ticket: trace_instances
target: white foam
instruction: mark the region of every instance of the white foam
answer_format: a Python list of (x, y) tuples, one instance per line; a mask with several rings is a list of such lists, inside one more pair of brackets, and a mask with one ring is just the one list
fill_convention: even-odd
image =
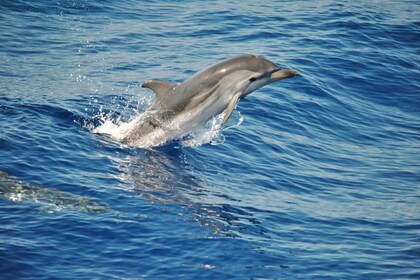
[[(144, 115), (146, 113), (140, 111), (151, 106), (153, 100), (152, 95), (148, 95), (146, 94), (141, 96), (134, 94), (126, 103), (121, 112), (116, 119), (114, 110), (107, 113), (103, 113), (103, 105), (99, 108), (99, 112), (92, 118), (100, 121), (100, 125), (96, 127), (87, 127), (91, 132), (101, 134), (107, 134), (112, 138), (118, 141), (122, 140), (124, 137)], [(112, 104), (108, 104), (112, 107), (114, 106), (113, 102)], [(133, 104), (133, 102), (135, 106), (129, 106)]]
[[(225, 131), (228, 129), (239, 126), (243, 121), (244, 119), (239, 111), (235, 111), (232, 115), (226, 126), (222, 128), (222, 123), (225, 113), (225, 112), (214, 117), (204, 126), (194, 132), (187, 135), (181, 139), (181, 145), (185, 147), (195, 147), (200, 146), (206, 144), (217, 145), (225, 143), (226, 138), (223, 133)], [(229, 123), (234, 123), (230, 125)]]
[[(222, 122), (224, 115), (224, 113), (214, 117), (200, 128), (189, 134), (182, 136), (181, 139), (169, 139), (172, 140), (178, 140), (182, 147), (197, 147), (205, 144), (218, 145), (224, 143), (225, 139), (223, 132), (228, 129), (239, 126), (242, 123), (243, 119), (239, 112), (235, 111), (228, 122), (228, 124), (222, 128)], [(148, 115), (148, 112), (128, 111), (128, 106), (121, 112), (120, 117), (115, 118), (115, 113), (111, 112), (107, 114), (103, 113), (102, 110), (93, 118), (99, 119), (101, 124), (99, 126), (88, 128), (94, 133), (105, 134), (118, 141), (121, 141), (134, 127), (143, 118)], [(180, 135), (180, 130), (177, 125), (177, 120), (182, 122), (183, 116), (179, 116), (181, 117), (166, 127), (168, 129), (158, 129), (144, 138), (139, 143), (135, 143), (135, 146), (143, 148), (150, 148), (164, 144), (168, 137), (166, 136), (171, 135), (175, 137), (180, 137), (174, 135)], [(127, 117), (128, 121), (122, 120), (121, 115), (125, 115), (129, 114), (134, 115)], [(144, 99), (140, 102), (145, 103)]]
[(106, 134), (119, 141), (123, 139), (126, 134), (130, 131), (142, 116), (142, 114), (140, 114), (128, 122), (124, 122), (120, 121), (119, 123), (114, 123), (114, 121), (110, 118), (106, 116), (104, 116), (103, 123), (99, 126), (91, 130), (94, 133)]
[(222, 134), (220, 129), (224, 114), (220, 114), (209, 121), (206, 125), (199, 129), (183, 137), (180, 142), (182, 146), (187, 147), (196, 147), (205, 144), (209, 143), (214, 145), (223, 143), (225, 141), (225, 137)]

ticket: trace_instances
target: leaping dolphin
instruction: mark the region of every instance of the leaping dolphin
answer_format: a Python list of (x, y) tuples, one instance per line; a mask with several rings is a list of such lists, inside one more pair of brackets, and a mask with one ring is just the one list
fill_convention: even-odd
[(150, 110), (137, 120), (133, 128), (128, 131), (121, 139), (121, 143), (139, 147), (159, 146), (173, 139), (177, 139), (196, 130), (212, 118), (224, 112), (222, 125), (229, 119), (239, 100), (259, 88), (270, 83), (297, 75), (297, 71), (289, 69), (281, 69), (269, 60), (253, 55), (241, 55), (218, 63), (203, 70), (181, 83), (173, 83), (156, 80), (145, 81), (141, 87), (152, 89), (156, 95), (156, 99)]

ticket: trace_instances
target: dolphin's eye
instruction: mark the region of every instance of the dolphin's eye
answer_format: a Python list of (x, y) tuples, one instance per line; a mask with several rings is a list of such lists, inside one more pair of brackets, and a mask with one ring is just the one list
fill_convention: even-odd
[(255, 77), (253, 77), (249, 79), (250, 82), (254, 82), (257, 78)]

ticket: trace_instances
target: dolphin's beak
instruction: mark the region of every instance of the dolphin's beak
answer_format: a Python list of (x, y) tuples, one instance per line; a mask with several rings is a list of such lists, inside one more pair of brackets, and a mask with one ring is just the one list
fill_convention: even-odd
[(288, 78), (293, 77), (299, 74), (298, 73), (298, 72), (294, 70), (290, 69), (278, 69), (278, 70), (272, 73), (270, 77), (270, 79), (273, 79), (274, 81)]

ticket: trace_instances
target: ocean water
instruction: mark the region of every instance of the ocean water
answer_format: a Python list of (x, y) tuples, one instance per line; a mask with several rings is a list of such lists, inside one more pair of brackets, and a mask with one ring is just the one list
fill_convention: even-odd
[[(420, 5), (418, 1), (173, 1), (1, 0), (0, 8), (0, 279), (420, 279)], [(223, 59), (246, 53), (261, 55), (283, 67), (298, 70), (299, 76), (263, 87), (241, 101), (228, 123), (220, 129), (213, 120), (196, 133), (158, 148), (143, 149), (124, 146), (105, 134), (95, 133), (106, 122), (109, 130), (119, 128), (146, 110), (153, 101), (153, 93), (139, 86), (146, 80), (153, 79), (181, 82), (200, 70)]]

